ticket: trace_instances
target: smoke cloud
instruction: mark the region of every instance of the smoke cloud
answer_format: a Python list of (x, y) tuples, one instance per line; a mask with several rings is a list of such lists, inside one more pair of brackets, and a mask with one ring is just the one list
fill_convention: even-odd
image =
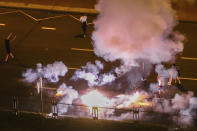
[(78, 91), (76, 91), (76, 90), (71, 87), (73, 86), (68, 86), (64, 83), (58, 88), (57, 92), (62, 92), (62, 97), (63, 95), (62, 99), (58, 102), (58, 110), (60, 114), (66, 113), (68, 111), (68, 107), (70, 107), (66, 104), (71, 104), (74, 102), (72, 101), (78, 98)]
[(59, 81), (59, 77), (63, 77), (68, 72), (68, 68), (66, 66), (63, 62), (55, 62), (52, 64), (48, 64), (48, 65), (44, 67), (43, 68), (41, 63), (39, 63), (37, 64), (37, 68), (35, 69), (27, 69), (22, 75), (24, 78), (26, 82), (32, 83), (36, 81), (41, 77), (46, 79), (50, 82), (53, 82), (54, 83)]
[(160, 65), (156, 65), (155, 72), (157, 72), (158, 75), (163, 77), (168, 78), (169, 78), (171, 75), (174, 80), (176, 78), (178, 73), (176, 69), (173, 67), (169, 68), (171, 69), (167, 69), (163, 66), (165, 65), (158, 64)]
[(170, 100), (166, 99), (161, 103), (159, 99), (155, 98), (153, 101), (154, 103), (154, 107), (153, 109), (157, 112), (174, 113), (179, 113), (175, 116), (174, 117), (174, 121), (179, 123), (176, 123), (183, 126), (189, 126), (193, 125), (194, 120), (196, 111), (197, 109), (197, 97), (194, 97), (194, 96), (193, 92), (188, 92), (187, 94), (181, 93), (183, 94), (175, 94), (174, 98), (173, 98)]
[(139, 65), (139, 63), (135, 60), (141, 59), (148, 60), (153, 64), (157, 64), (163, 62), (168, 62), (174, 60), (176, 54), (182, 52), (183, 48), (183, 44), (184, 36), (181, 34), (173, 31), (173, 29), (177, 23), (175, 19), (176, 17), (174, 11), (171, 7), (169, 0), (123, 0), (99, 0), (95, 8), (100, 12), (98, 18), (94, 22), (95, 26), (95, 30), (93, 33), (92, 38), (94, 41), (94, 50), (96, 55), (102, 57), (107, 61), (121, 60), (123, 64), (123, 70), (125, 66), (129, 69), (128, 67)]
[(82, 70), (77, 70), (74, 74), (72, 78), (74, 80), (83, 79), (87, 81), (88, 82), (88, 86), (90, 87), (95, 86), (99, 86), (104, 85), (108, 83), (110, 83), (116, 79), (114, 78), (116, 78), (114, 74), (110, 73), (106, 73), (102, 74), (100, 73), (104, 68), (103, 63), (99, 62), (101, 61), (96, 60), (95, 63), (96, 64), (93, 64), (89, 62), (84, 67), (83, 65)]

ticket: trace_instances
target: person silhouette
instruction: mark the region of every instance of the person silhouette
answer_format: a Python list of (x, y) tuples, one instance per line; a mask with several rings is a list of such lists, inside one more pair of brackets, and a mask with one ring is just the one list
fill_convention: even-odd
[(12, 33), (10, 33), (5, 39), (5, 46), (7, 54), (6, 53), (5, 62), (7, 62), (9, 57), (10, 56), (13, 60), (14, 56), (11, 51), (10, 47), (10, 43), (16, 39), (16, 34), (13, 38), (13, 39), (10, 40), (10, 39), (12, 35)]
[(82, 24), (83, 35), (84, 39), (86, 37), (87, 23), (87, 17), (88, 16), (84, 15), (80, 17), (80, 20)]

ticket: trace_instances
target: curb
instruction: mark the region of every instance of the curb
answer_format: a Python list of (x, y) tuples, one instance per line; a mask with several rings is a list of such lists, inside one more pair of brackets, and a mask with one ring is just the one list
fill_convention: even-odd
[(39, 10), (49, 11), (62, 12), (78, 13), (79, 13), (95, 14), (95, 15), (99, 13), (98, 11), (94, 9), (82, 8), (74, 8), (70, 7), (58, 6), (45, 5), (35, 4), (19, 3), (13, 2), (0, 2), (0, 7), (15, 8), (24, 9)]

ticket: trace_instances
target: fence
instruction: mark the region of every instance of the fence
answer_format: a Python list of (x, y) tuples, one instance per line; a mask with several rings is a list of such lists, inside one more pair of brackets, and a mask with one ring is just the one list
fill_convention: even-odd
[[(42, 99), (38, 96), (22, 97), (12, 96), (14, 97), (7, 97), (1, 98), (0, 107), (0, 109), (6, 109), (12, 111), (17, 115), (20, 113), (24, 112), (35, 113), (43, 114), (44, 116), (51, 117), (55, 118), (68, 116), (75, 117), (84, 117), (93, 118), (94, 120), (103, 119), (116, 120), (120, 120), (143, 121), (147, 121), (153, 123), (163, 124), (180, 125), (180, 117), (179, 112), (171, 113), (165, 113), (155, 112), (150, 108), (135, 107), (128, 109), (119, 109), (103, 107), (90, 107), (83, 105), (72, 104), (66, 103), (58, 103), (56, 99), (54, 98), (48, 98)], [(196, 122), (196, 119), (193, 120)]]

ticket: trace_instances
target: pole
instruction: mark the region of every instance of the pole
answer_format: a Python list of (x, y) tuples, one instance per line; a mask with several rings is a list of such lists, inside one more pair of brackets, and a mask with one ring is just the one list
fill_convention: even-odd
[(43, 100), (42, 87), (42, 78), (39, 79), (40, 86), (41, 98), (41, 112), (43, 115)]

